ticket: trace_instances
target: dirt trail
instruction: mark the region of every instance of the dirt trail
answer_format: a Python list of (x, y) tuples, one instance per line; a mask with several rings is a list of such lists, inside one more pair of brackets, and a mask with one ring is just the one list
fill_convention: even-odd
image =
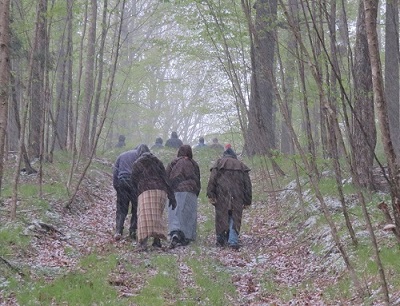
[[(323, 293), (330, 284), (334, 283), (339, 276), (332, 274), (320, 260), (313, 255), (307, 242), (298, 243), (296, 234), (287, 229), (285, 225), (276, 223), (272, 208), (265, 204), (255, 204), (245, 211), (243, 220), (246, 224), (241, 234), (242, 248), (238, 251), (214, 247), (214, 236), (202, 237), (204, 244), (201, 248), (202, 255), (208, 256), (223, 265), (232, 275), (231, 279), (238, 293), (238, 300), (231, 302), (238, 305), (327, 305), (323, 300)], [(122, 253), (131, 253), (130, 248), (134, 249), (131, 242), (126, 238), (119, 242), (113, 242), (113, 234), (115, 215), (115, 191), (108, 185), (91, 184), (91, 188), (80, 193), (71, 211), (65, 212), (62, 208), (62, 203), (54, 204), (54, 208), (48, 215), (57, 231), (46, 231), (37, 224), (32, 224), (28, 229), (28, 234), (35, 235), (31, 248), (21, 261), (30, 262), (31, 267), (52, 269), (56, 275), (60, 268), (73, 269), (81, 256), (96, 251), (106, 250), (111, 246), (119, 245)], [(123, 283), (124, 287), (118, 284), (120, 296), (129, 296), (140, 291), (140, 280), (121, 279), (125, 273), (116, 271), (114, 277), (110, 276), (113, 281)], [(195, 285), (191, 269), (183, 262), (178, 260), (180, 285), (192, 289)], [(190, 246), (164, 251), (183, 256), (192, 251)], [(203, 217), (200, 210), (199, 218), (201, 227)], [(123, 271), (124, 267), (118, 267)], [(347, 305), (345, 301), (341, 305)]]

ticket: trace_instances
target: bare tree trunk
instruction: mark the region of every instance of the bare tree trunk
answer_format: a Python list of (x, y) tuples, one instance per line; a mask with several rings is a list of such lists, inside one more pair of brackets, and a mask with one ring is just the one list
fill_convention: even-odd
[(88, 156), (90, 153), (90, 124), (92, 103), (94, 88), (94, 72), (95, 54), (96, 38), (97, 16), (97, 0), (90, 0), (90, 21), (89, 26), (88, 43), (86, 56), (85, 73), (85, 84), (84, 93), (83, 108), (80, 127), (81, 127), (80, 150), (84, 156)]
[(31, 52), (31, 59), (30, 59), (32, 67), (28, 88), (28, 96), (31, 101), (30, 115), (29, 144), (29, 151), (30, 157), (39, 157), (40, 152), (40, 148), (41, 134), (40, 136), (41, 125), (44, 121), (43, 119), (44, 97), (45, 88), (44, 87), (45, 62), (46, 54), (45, 56), (46, 49), (45, 47), (47, 38), (46, 36), (47, 0), (40, 0), (38, 4), (35, 35)]
[[(77, 146), (77, 136), (78, 138), (77, 131), (78, 121), (79, 107), (81, 96), (81, 84), (83, 68), (83, 62), (84, 42), (86, 33), (88, 2), (86, 0), (85, 11), (85, 15), (84, 22), (80, 44), (79, 63), (78, 68), (79, 66), (78, 74), (77, 87), (78, 85), (76, 97), (75, 112), (73, 112), (73, 106), (71, 104), (71, 117), (70, 121), (72, 121), (70, 124), (71, 128), (73, 126), (76, 132), (71, 134), (71, 144), (73, 155), (67, 185), (67, 189), (69, 193), (74, 171), (78, 164), (79, 156)], [(68, 66), (72, 69), (71, 65)], [(75, 114), (72, 116), (73, 113)]]
[(107, 21), (108, 1), (104, 0), (103, 7), (102, 27), (102, 31), (100, 48), (98, 58), (97, 56), (98, 64), (98, 74), (94, 106), (93, 112), (92, 127), (91, 135), (90, 139), (91, 143), (90, 146), (92, 150), (93, 148), (96, 134), (98, 115), (100, 103), (100, 98), (102, 90), (103, 76), (104, 58), (103, 60), (104, 53), (104, 49), (107, 32)]
[(18, 144), (18, 148), (17, 146), (16, 151), (21, 151), (17, 154), (21, 154), (23, 159), (24, 163), (25, 170), (27, 174), (32, 174), (37, 172), (31, 165), (26, 149), (25, 143), (23, 140), (22, 144), (19, 143), (19, 139), (21, 134), (21, 125), (19, 111), (18, 107), (19, 105), (16, 90), (14, 86), (15, 82), (13, 75), (11, 73), (11, 88), (12, 92), (11, 99), (11, 107), (13, 111), (15, 122), (16, 127), (18, 135), (16, 137)]
[(354, 80), (355, 97), (354, 110), (353, 114), (354, 118), (353, 132), (352, 139), (354, 143), (354, 161), (355, 169), (360, 179), (361, 186), (373, 190), (372, 172), (374, 153), (376, 142), (375, 115), (374, 114), (374, 104), (372, 92), (372, 86), (371, 65), (368, 50), (367, 34), (365, 27), (365, 18), (363, 1), (360, 0), (359, 13), (357, 21), (356, 38), (354, 66), (354, 72), (353, 76)]
[[(365, 17), (365, 21), (368, 43), (368, 47), (371, 63), (372, 78), (374, 98), (376, 104), (380, 125), (385, 154), (386, 154), (388, 162), (389, 178), (391, 182), (391, 187), (392, 203), (394, 211), (397, 230), (399, 233), (400, 219), (400, 185), (399, 168), (396, 162), (396, 155), (391, 140), (388, 116), (387, 109), (387, 105), (384, 96), (384, 89), (381, 64), (379, 53), (379, 46), (376, 26), (376, 22), (378, 6), (378, 0), (364, 0)], [(376, 241), (373, 241), (376, 262), (381, 279), (382, 292), (387, 306), (390, 303), (389, 294), (384, 271), (382, 264), (380, 260), (379, 251)]]
[(73, 15), (72, 13), (74, 0), (67, 0), (68, 15), (67, 20), (67, 61), (66, 65), (67, 75), (66, 80), (67, 78), (67, 95), (66, 93), (67, 118), (68, 136), (69, 142), (67, 142), (68, 148), (71, 152), (75, 150), (76, 125), (74, 125), (74, 114), (72, 101), (73, 101), (72, 97), (73, 83), (73, 76), (72, 67), (73, 63), (72, 59), (73, 45), (72, 33), (73, 29), (72, 25), (73, 19)]
[(3, 172), (5, 145), (6, 136), (7, 130), (9, 97), (10, 77), (10, 30), (9, 26), (10, 8), (10, 0), (0, 0), (0, 195), (1, 195)]
[[(292, 55), (296, 54), (296, 49), (297, 47), (296, 40), (292, 33), (289, 33), (287, 45), (288, 60), (286, 64), (287, 70), (288, 71), (284, 74), (282, 69), (282, 73), (281, 78), (286, 76), (285, 81), (285, 101), (287, 101), (287, 106), (290, 119), (292, 115), (293, 93), (293, 89), (295, 84), (296, 62), (296, 58)], [(291, 136), (284, 120), (282, 118), (281, 127), (281, 152), (285, 154), (294, 154), (294, 145)], [(289, 0), (289, 14), (291, 15), (296, 27), (300, 26), (299, 25), (298, 17), (299, 7), (298, 0)]]
[(395, 152), (397, 156), (400, 154), (400, 109), (399, 105), (400, 101), (399, 92), (400, 91), (399, 84), (399, 17), (398, 0), (386, 0), (385, 44), (385, 98), (387, 102), (389, 115), (389, 121), (390, 133), (392, 135), (392, 140)]
[(248, 154), (252, 155), (257, 154), (265, 155), (276, 147), (275, 138), (275, 121), (273, 103), (273, 89), (270, 70), (271, 72), (274, 68), (275, 38), (273, 25), (277, 14), (277, 0), (257, 0), (255, 4), (256, 12), (254, 30), (253, 34), (254, 38), (255, 48), (253, 48), (254, 57), (253, 74), (251, 81), (251, 95), (249, 103), (249, 126), (247, 139), (249, 140), (248, 145)]

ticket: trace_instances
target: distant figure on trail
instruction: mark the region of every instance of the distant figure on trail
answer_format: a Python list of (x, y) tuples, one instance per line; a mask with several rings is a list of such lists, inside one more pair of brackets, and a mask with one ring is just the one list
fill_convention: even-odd
[(229, 145), (223, 153), (222, 158), (218, 159), (210, 170), (211, 171), (207, 189), (207, 196), (210, 202), (215, 208), (215, 226), (217, 246), (223, 246), (227, 245), (235, 250), (239, 249), (239, 243), (238, 239), (240, 232), (243, 209), (250, 206), (252, 201), (252, 187), (249, 174), (250, 170), (244, 163), (238, 160), (234, 151)]
[(163, 214), (167, 200), (169, 200), (169, 206), (174, 210), (176, 206), (175, 196), (172, 189), (168, 184), (166, 172), (163, 163), (154, 155), (150, 152), (146, 145), (140, 145), (148, 149), (142, 150), (140, 156), (133, 165), (132, 172), (132, 181), (137, 190), (138, 195), (138, 216), (137, 239), (138, 243), (137, 250), (142, 251), (147, 249), (147, 242), (149, 237), (153, 237), (153, 247), (162, 248), (161, 239), (167, 239), (166, 234), (166, 221), (163, 217)]
[(168, 211), (168, 223), (171, 240), (170, 249), (180, 245), (186, 245), (195, 240), (197, 233), (197, 199), (201, 189), (200, 176), (200, 170), (197, 162), (193, 159), (192, 148), (188, 145), (182, 145), (179, 149), (176, 157), (166, 168), (167, 175), (170, 184), (175, 194), (177, 205), (175, 209), (169, 208)]
[(196, 144), (195, 149), (202, 149), (207, 147), (207, 145), (205, 143), (204, 137), (199, 137), (199, 141), (197, 145)]
[(177, 131), (176, 133), (175, 131), (171, 133), (171, 138), (166, 141), (165, 146), (167, 147), (174, 148), (178, 149), (184, 143), (178, 138)]
[(129, 207), (129, 203), (131, 203), (131, 218), (129, 232), (131, 238), (135, 239), (137, 226), (137, 194), (136, 189), (131, 180), (132, 167), (134, 163), (139, 156), (140, 152), (140, 146), (132, 150), (124, 152), (118, 156), (113, 169), (113, 186), (117, 193), (116, 230), (114, 237), (116, 241), (120, 240), (122, 237), (125, 219), (128, 213)]
[(222, 145), (218, 142), (218, 138), (213, 138), (212, 143), (209, 147), (209, 148), (213, 149), (222, 153), (224, 150), (224, 146)]
[(157, 139), (156, 137), (155, 144), (149, 149), (153, 151), (156, 150), (164, 148), (163, 143), (163, 139), (160, 137), (158, 137)]
[(117, 148), (120, 148), (125, 146), (126, 145), (125, 142), (125, 136), (123, 135), (119, 135), (118, 143), (114, 146)]

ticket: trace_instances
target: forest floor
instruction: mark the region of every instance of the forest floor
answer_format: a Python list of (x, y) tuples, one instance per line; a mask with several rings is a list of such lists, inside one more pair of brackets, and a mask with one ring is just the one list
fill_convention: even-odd
[[(308, 236), (300, 235), (306, 225), (302, 223), (292, 223), (299, 211), (292, 211), (283, 219), (278, 214), (280, 203), (268, 198), (262, 202), (256, 202), (248, 209), (244, 211), (242, 231), (240, 237), (241, 248), (237, 251), (227, 248), (216, 247), (213, 231), (209, 231), (205, 236), (200, 235), (205, 231), (199, 231), (199, 239), (191, 245), (169, 249), (168, 242), (164, 241), (162, 250), (152, 250), (138, 255), (130, 239), (126, 237), (117, 242), (113, 240), (115, 221), (115, 192), (112, 187), (110, 174), (99, 171), (95, 180), (86, 180), (71, 210), (65, 211), (62, 203), (53, 203), (52, 210), (48, 212), (49, 220), (54, 220), (49, 226), (34, 220), (26, 229), (26, 234), (33, 236), (29, 249), (16, 259), (12, 264), (27, 265), (36, 268), (53, 270), (74, 271), (81, 257), (95, 252), (99, 254), (114, 251), (133, 265), (139, 261), (161, 253), (174, 255), (180, 263), (178, 279), (182, 292), (196, 286), (192, 271), (181, 258), (193, 255), (194, 246), (197, 250), (195, 255), (200, 262), (203, 257), (213, 262), (230, 275), (230, 283), (235, 287), (236, 293), (229, 297), (230, 305), (363, 305), (360, 301), (343, 299), (330, 301), (325, 293), (347, 273), (343, 267), (339, 269), (327, 257), (334, 253), (333, 248), (323, 257), (316, 256), (312, 249), (314, 234)], [(109, 283), (114, 285), (120, 299), (138, 294), (146, 283), (121, 266), (109, 275)], [(199, 203), (198, 225), (200, 229), (206, 221), (213, 217), (212, 206), (206, 203)], [(0, 290), (0, 305), (18, 305), (14, 295), (2, 296)], [(73, 250), (78, 256), (71, 256), (67, 249)], [(168, 305), (174, 305), (172, 299)], [(35, 278), (34, 271), (30, 277)], [(199, 304), (207, 305), (207, 301)]]

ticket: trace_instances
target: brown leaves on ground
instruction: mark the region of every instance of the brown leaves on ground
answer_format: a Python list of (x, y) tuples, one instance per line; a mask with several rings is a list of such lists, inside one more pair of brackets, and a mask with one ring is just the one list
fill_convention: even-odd
[[(201, 255), (218, 262), (231, 274), (231, 281), (237, 292), (237, 300), (231, 302), (238, 305), (327, 305), (323, 298), (325, 289), (337, 281), (338, 275), (330, 271), (324, 263), (310, 251), (310, 245), (306, 242), (299, 242), (295, 233), (285, 227), (285, 223), (277, 223), (272, 206), (265, 203), (256, 203), (244, 212), (243, 223), (243, 230), (241, 234), (241, 249), (237, 251), (227, 248), (219, 248), (215, 246), (215, 239), (213, 234), (198, 240), (205, 244), (201, 246)], [(33, 222), (27, 229), (27, 234), (34, 236), (30, 247), (19, 261), (29, 262), (32, 267), (71, 270), (76, 269), (80, 257), (94, 251), (101, 252), (115, 251), (129, 257), (130, 265), (141, 258), (133, 252), (134, 248), (126, 235), (119, 243), (113, 240), (115, 216), (115, 195), (111, 180), (108, 176), (103, 183), (91, 182), (84, 185), (70, 211), (63, 211), (63, 203), (54, 203), (48, 217), (52, 222), (46, 223), (48, 227)], [(121, 298), (137, 295), (143, 287), (145, 280), (139, 275), (132, 275), (121, 262), (108, 276), (108, 283), (117, 289)], [(197, 288), (191, 269), (180, 259), (193, 252), (190, 245), (170, 250), (166, 248), (158, 252), (170, 252), (177, 255), (179, 271), (179, 282), (183, 293), (188, 288)], [(206, 218), (199, 213), (199, 227)], [(342, 305), (346, 305), (346, 301), (341, 301)]]

